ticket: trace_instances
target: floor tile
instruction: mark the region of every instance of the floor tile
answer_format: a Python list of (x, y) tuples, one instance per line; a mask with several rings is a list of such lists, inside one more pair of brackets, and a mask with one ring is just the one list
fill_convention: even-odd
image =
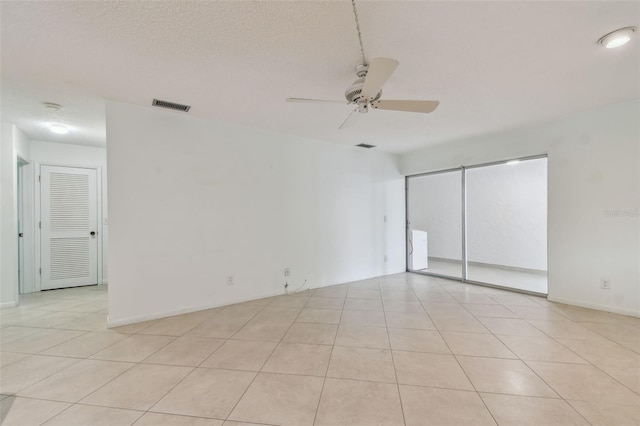
[(315, 426), (362, 425), (404, 425), (403, 417), (397, 385), (393, 384), (327, 378), (325, 382), (317, 412)]
[(502, 318), (496, 318), (482, 317), (477, 319), (492, 333), (498, 335), (530, 336), (541, 337), (547, 337), (544, 333), (530, 324), (525, 320), (520, 319)]
[(324, 298), (340, 298), (344, 299), (347, 295), (348, 289), (346, 286), (332, 286), (316, 289), (311, 299), (323, 297)]
[(79, 361), (77, 359), (47, 356), (31, 355), (21, 360), (3, 367), (0, 371), (0, 393), (7, 394), (14, 394), (23, 389)]
[(41, 330), (6, 344), (2, 344), (2, 350), (7, 352), (28, 353), (35, 354), (72, 339), (86, 333), (81, 331), (46, 329), (41, 329)]
[(302, 310), (302, 307), (290, 308), (292, 307), (276, 307), (268, 306), (263, 309), (258, 313), (255, 316), (252, 320), (252, 322), (268, 322), (293, 323), (298, 316)]
[(229, 417), (230, 420), (294, 426), (313, 425), (315, 415), (323, 384), (323, 378), (303, 376), (267, 373), (259, 373), (238, 403)]
[(389, 312), (385, 312), (386, 323), (388, 328), (408, 328), (413, 329), (436, 330), (436, 327), (428, 316), (424, 313)]
[(75, 404), (45, 423), (44, 426), (102, 426), (121, 425), (126, 426), (131, 425), (144, 413), (139, 411)]
[(504, 344), (522, 360), (543, 361), (584, 364), (588, 362), (571, 351), (550, 338), (546, 337), (524, 336), (501, 336), (498, 337)]
[(338, 309), (304, 308), (300, 313), (295, 322), (309, 323), (313, 323), (336, 324), (340, 323), (340, 319), (342, 311)]
[(125, 408), (137, 410), (148, 410), (161, 398), (193, 370), (187, 367), (139, 364), (105, 385), (82, 400), (83, 404), (97, 405), (118, 408)]
[(390, 349), (389, 342), (386, 328), (378, 327), (373, 327), (357, 325), (340, 325), (336, 336), (335, 343), (336, 346), (346, 346), (371, 348)]
[(247, 340), (271, 341), (276, 342), (281, 340), (291, 325), (291, 322), (278, 322), (264, 321), (253, 319), (232, 336), (234, 339)]
[(42, 330), (38, 328), (17, 326), (6, 326), (6, 322), (0, 320), (0, 322), (4, 327), (0, 328), (0, 342), (5, 345), (11, 342), (33, 334)]
[(433, 425), (444, 426), (458, 426), (467, 425), (471, 426), (490, 425), (495, 425), (491, 415), (476, 392), (401, 385), (400, 390), (406, 425), (411, 426)]
[(604, 403), (581, 401), (567, 401), (576, 411), (582, 415), (591, 425), (596, 426), (627, 425), (636, 425), (640, 424), (640, 406), (636, 405), (604, 404)]
[(482, 393), (481, 397), (500, 426), (523, 426), (528, 425), (532, 426), (549, 425), (587, 425), (590, 424), (572, 408), (566, 401), (558, 399), (528, 397), (522, 396), (488, 394)]
[(618, 381), (623, 384), (636, 393), (640, 394), (640, 368), (635, 368), (623, 367), (607, 365), (599, 365), (598, 368), (602, 370), (609, 375)]
[(426, 312), (430, 315), (471, 315), (469, 311), (462, 306), (461, 304), (457, 303), (430, 302), (423, 302), (423, 306)]
[(190, 366), (198, 366), (226, 341), (222, 339), (211, 339), (186, 336), (176, 338), (176, 339), (141, 362), (147, 363), (158, 364)]
[(10, 364), (21, 360), (29, 356), (29, 354), (20, 353), (4, 352), (0, 352), (0, 368), (4, 367)]
[(640, 354), (634, 352), (616, 343), (606, 340), (599, 341), (566, 339), (556, 339), (558, 342), (572, 351), (582, 358), (598, 366), (607, 365), (634, 368), (640, 368)]
[(327, 377), (362, 380), (381, 382), (396, 383), (396, 378), (393, 361), (390, 350), (380, 349), (345, 347), (336, 346), (333, 350), (327, 373)]
[(155, 405), (151, 411), (172, 414), (223, 419), (227, 418), (254, 378), (256, 374), (252, 372), (212, 369), (199, 368), (194, 371)]
[(162, 348), (174, 340), (174, 337), (164, 336), (138, 335), (133, 335), (91, 356), (91, 358), (96, 359), (130, 362), (139, 362)]
[(394, 351), (393, 356), (398, 383), (402, 384), (464, 390), (475, 390), (464, 373), (454, 356), (446, 354)]
[(494, 336), (487, 334), (464, 333), (454, 332), (442, 332), (443, 337), (449, 346), (452, 352), (457, 355), (463, 355), (489, 357), (506, 358), (517, 358), (503, 343)]
[(503, 306), (495, 304), (475, 304), (471, 303), (462, 305), (473, 315), (477, 317), (509, 318), (518, 318), (516, 314), (511, 311)]
[(383, 311), (383, 307), (381, 299), (354, 299), (346, 298), (344, 305), (344, 310), (364, 310)]
[(550, 386), (564, 399), (581, 400), (603, 403), (615, 403), (640, 406), (640, 395), (633, 392), (595, 367), (590, 365), (567, 364), (532, 361), (526, 363)]
[[(347, 298), (371, 299), (380, 299), (381, 295), (379, 290), (369, 289), (358, 289), (350, 288), (347, 293)], [(373, 285), (377, 288), (377, 283)]]
[(85, 358), (90, 356), (108, 347), (125, 339), (127, 336), (122, 334), (103, 332), (90, 332), (74, 338), (51, 348), (41, 353), (45, 355)]
[(307, 375), (324, 377), (326, 373), (332, 350), (332, 346), (311, 344), (291, 343), (280, 343), (261, 370), (264, 372), (281, 373)]
[(15, 397), (11, 396), (0, 401), (0, 419), (3, 426), (22, 426), (39, 425), (66, 409), (70, 405), (66, 403)]
[(570, 320), (566, 317), (550, 309), (544, 307), (522, 306), (510, 306), (509, 310), (516, 314), (519, 318), (529, 320)]
[(268, 306), (290, 307), (303, 308), (307, 302), (307, 298), (301, 297), (293, 297), (286, 295), (284, 296), (279, 296), (274, 298)]
[(338, 325), (332, 324), (293, 323), (281, 341), (287, 342), (332, 345), (334, 342)]
[(385, 313), (381, 311), (372, 311), (350, 310), (343, 310), (340, 324), (349, 325), (359, 325), (381, 327), (386, 327), (385, 317)]
[(528, 322), (535, 327), (551, 337), (556, 338), (591, 340), (605, 341), (605, 339), (601, 336), (571, 321), (558, 321), (536, 320), (529, 320)]
[(238, 370), (259, 371), (272, 353), (278, 343), (274, 342), (248, 341), (236, 340), (228, 340), (207, 359), (201, 365), (201, 367)]
[(154, 324), (138, 332), (141, 334), (175, 336), (181, 336), (203, 322), (214, 314), (212, 313), (206, 313), (206, 311), (200, 311), (202, 312), (197, 312), (160, 319)]
[(198, 337), (211, 338), (229, 338), (241, 329), (250, 320), (253, 315), (249, 316), (240, 316), (236, 317), (232, 316), (228, 317), (219, 314), (212, 317), (212, 318), (201, 323), (186, 333), (185, 335)]
[(224, 421), (215, 419), (210, 419), (199, 417), (185, 416), (166, 414), (147, 412), (135, 423), (135, 426), (222, 426)]
[(422, 305), (419, 301), (415, 300), (409, 300), (411, 301), (403, 300), (383, 299), (383, 308), (386, 313), (392, 312), (405, 313), (426, 313)]
[(488, 295), (484, 294), (469, 294), (464, 293), (460, 294), (454, 294), (453, 296), (455, 300), (464, 305), (469, 304), (494, 305), (498, 304), (498, 302)]
[(559, 398), (559, 395), (555, 392), (536, 374), (525, 364), (520, 360), (458, 356), (458, 360), (469, 378), (478, 392), (498, 393), (515, 395)]
[(326, 297), (317, 297), (315, 295), (309, 299), (306, 305), (307, 308), (323, 308), (338, 309), (342, 309), (345, 301), (345, 298)]
[(450, 353), (449, 349), (439, 333), (440, 332), (427, 330), (397, 329), (388, 329), (392, 349), (396, 350), (441, 353)]
[(479, 320), (472, 316), (468, 315), (440, 315), (432, 314), (431, 318), (438, 330), (443, 331), (470, 332), (468, 333), (490, 333), (487, 329)]
[(24, 389), (17, 394), (20, 396), (66, 402), (76, 402), (83, 398), (103, 385), (123, 373), (135, 364), (129, 363), (92, 360), (82, 360)]

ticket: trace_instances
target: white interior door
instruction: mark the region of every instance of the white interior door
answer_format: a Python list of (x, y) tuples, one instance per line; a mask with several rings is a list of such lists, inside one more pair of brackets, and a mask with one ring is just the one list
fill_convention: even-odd
[(41, 166), (41, 290), (97, 284), (98, 254), (97, 245), (98, 215), (96, 169), (90, 169), (50, 166)]

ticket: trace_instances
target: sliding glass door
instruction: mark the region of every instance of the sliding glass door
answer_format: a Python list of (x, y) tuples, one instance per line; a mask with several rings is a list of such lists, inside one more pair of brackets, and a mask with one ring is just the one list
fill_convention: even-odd
[(510, 288), (537, 294), (547, 294), (547, 157), (537, 157), (442, 171), (407, 177), (407, 271), (458, 279), (466, 282)]
[(466, 214), (467, 230), (467, 280), (540, 293), (547, 293), (547, 158), (539, 158), (525, 161), (513, 161), (505, 163), (465, 169), (467, 200)]
[(408, 270), (423, 272), (446, 277), (462, 278), (462, 191), (461, 179), (463, 172), (459, 169), (454, 170), (416, 176), (409, 178), (407, 194), (408, 242)]

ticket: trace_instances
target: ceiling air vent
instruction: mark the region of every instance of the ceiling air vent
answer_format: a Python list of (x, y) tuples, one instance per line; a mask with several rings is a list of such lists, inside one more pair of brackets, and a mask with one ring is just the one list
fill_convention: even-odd
[(190, 110), (191, 106), (160, 100), (156, 99), (153, 99), (152, 105), (154, 106), (175, 110), (180, 111), (187, 112)]
[(364, 143), (362, 143), (354, 146), (364, 148), (368, 149), (376, 147), (373, 145), (366, 144)]

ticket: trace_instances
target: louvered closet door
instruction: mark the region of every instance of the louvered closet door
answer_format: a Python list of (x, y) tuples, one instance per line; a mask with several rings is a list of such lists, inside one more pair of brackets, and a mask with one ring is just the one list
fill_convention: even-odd
[(90, 169), (47, 166), (41, 166), (41, 173), (41, 255), (41, 286), (42, 290), (86, 285), (97, 284), (97, 245), (98, 241), (97, 228), (97, 192), (96, 169)]

